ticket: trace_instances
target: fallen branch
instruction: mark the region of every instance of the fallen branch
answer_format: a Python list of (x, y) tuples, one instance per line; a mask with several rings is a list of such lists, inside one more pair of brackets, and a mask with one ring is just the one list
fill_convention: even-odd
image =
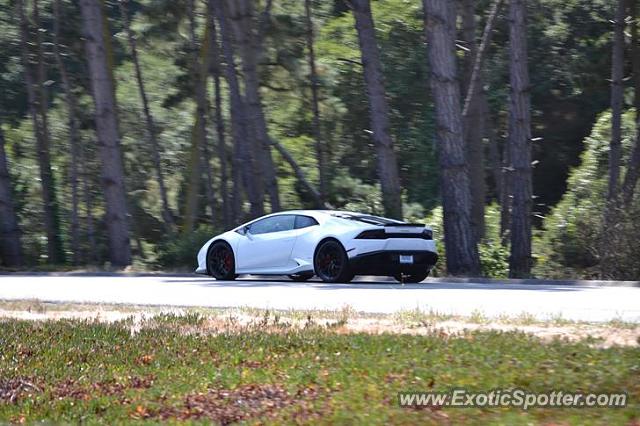
[(279, 142), (275, 140), (270, 138), (270, 142), (276, 149), (279, 153), (289, 164), (292, 168), (299, 182), (307, 189), (314, 199), (318, 207), (323, 208), (332, 208), (329, 204), (323, 202), (321, 196), (319, 192), (308, 180), (305, 175), (303, 171), (291, 155)]
[(481, 42), (474, 63), (470, 82), (466, 94), (462, 114), (465, 118), (468, 114), (469, 108), (475, 94), (475, 88), (478, 83), (483, 61), (490, 42), (492, 33), (496, 18), (502, 2), (502, 0), (495, 0), (492, 6), (484, 28)]

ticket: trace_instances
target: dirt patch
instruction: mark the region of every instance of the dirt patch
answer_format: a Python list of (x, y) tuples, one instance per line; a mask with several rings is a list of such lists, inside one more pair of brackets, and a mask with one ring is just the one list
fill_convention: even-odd
[(31, 397), (36, 393), (42, 392), (41, 387), (33, 383), (32, 379), (24, 378), (14, 378), (10, 379), (0, 379), (0, 403), (16, 403), (21, 397)]
[(311, 387), (298, 392), (293, 395), (279, 385), (269, 385), (249, 384), (233, 389), (210, 389), (206, 392), (193, 393), (185, 396), (181, 406), (176, 407), (164, 406), (159, 409), (149, 409), (138, 405), (131, 414), (132, 418), (140, 419), (179, 420), (200, 420), (204, 419), (224, 425), (235, 423), (254, 418), (273, 418), (284, 409), (291, 409), (293, 417), (299, 419), (303, 416), (308, 420), (312, 413), (311, 402), (317, 398), (317, 391)]
[(97, 395), (106, 396), (124, 396), (125, 391), (129, 389), (148, 389), (153, 385), (155, 378), (153, 375), (143, 377), (137, 376), (129, 376), (126, 381), (122, 381), (110, 380), (87, 384), (82, 384), (72, 379), (68, 379), (53, 386), (52, 391), (52, 397), (57, 399), (70, 398), (82, 400), (88, 400), (93, 398)]

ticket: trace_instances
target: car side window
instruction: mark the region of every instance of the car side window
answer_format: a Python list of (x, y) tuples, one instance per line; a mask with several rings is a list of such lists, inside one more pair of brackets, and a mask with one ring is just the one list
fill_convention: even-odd
[(314, 218), (307, 216), (300, 215), (296, 215), (295, 220), (295, 229), (300, 229), (316, 225), (318, 225), (318, 223)]
[(295, 215), (277, 215), (275, 216), (269, 217), (258, 221), (251, 224), (249, 232), (254, 235), (277, 232), (286, 231), (294, 229), (295, 219)]

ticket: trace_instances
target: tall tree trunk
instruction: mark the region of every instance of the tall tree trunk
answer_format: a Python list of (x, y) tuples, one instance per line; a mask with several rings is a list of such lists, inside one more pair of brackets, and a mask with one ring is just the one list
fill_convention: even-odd
[(217, 152), (220, 164), (220, 193), (222, 200), (222, 213), (225, 230), (232, 226), (232, 208), (229, 198), (228, 175), (228, 166), (229, 160), (227, 150), (225, 131), (225, 127), (222, 110), (221, 74), (220, 67), (221, 56), (215, 19), (215, 14), (210, 2), (207, 3), (211, 38), (210, 43), (210, 70), (214, 84), (214, 109), (217, 138)]
[(462, 17), (463, 35), (467, 48), (464, 63), (464, 77), (463, 92), (474, 91), (465, 114), (463, 108), (463, 128), (469, 168), (470, 187), (472, 202), (471, 215), (473, 232), (477, 242), (481, 241), (485, 233), (485, 210), (486, 188), (484, 168), (484, 148), (483, 144), (484, 126), (484, 120), (482, 108), (482, 99), (485, 95), (482, 89), (482, 83), (481, 68), (476, 74), (476, 82), (472, 87), (471, 82), (474, 77), (476, 59), (480, 61), (478, 48), (475, 37), (476, 33), (475, 12), (476, 0), (462, 0)]
[(509, 141), (506, 141), (502, 150), (501, 177), (500, 204), (501, 209), (500, 232), (502, 246), (508, 246), (510, 241), (511, 215), (512, 205), (512, 181), (511, 177), (510, 148)]
[(510, 278), (521, 278), (530, 276), (532, 264), (531, 245), (532, 180), (531, 163), (531, 144), (530, 85), (528, 69), (526, 13), (526, 0), (511, 0), (509, 12), (510, 68), (510, 91), (509, 136), (511, 181), (512, 201), (510, 231), (511, 244), (510, 267)]
[(632, 69), (634, 92), (634, 106), (636, 114), (636, 140), (630, 157), (628, 163), (622, 189), (623, 202), (625, 206), (629, 206), (633, 200), (635, 191), (640, 174), (640, 48), (638, 34), (638, 5), (637, 0), (629, 0), (629, 14), (631, 17), (631, 47)]
[(211, 224), (215, 226), (217, 224), (216, 217), (217, 212), (216, 209), (216, 204), (214, 189), (214, 184), (213, 173), (211, 165), (212, 156), (206, 143), (202, 146), (202, 155), (203, 159), (206, 183), (206, 188), (205, 193), (206, 197), (210, 210), (210, 218)]
[(492, 178), (494, 182), (494, 191), (493, 195), (498, 202), (501, 203), (501, 192), (503, 180), (502, 177), (502, 157), (500, 152), (498, 138), (495, 131), (494, 122), (488, 102), (485, 96), (482, 102), (482, 109), (486, 139), (488, 140), (488, 160), (491, 171)]
[(43, 195), (45, 186), (47, 189), (48, 206), (49, 213), (45, 205), (45, 223), (50, 220), (50, 224), (46, 224), (48, 242), (51, 238), (53, 242), (49, 249), (53, 251), (49, 256), (49, 261), (53, 263), (65, 263), (65, 254), (61, 237), (60, 215), (58, 202), (56, 194), (56, 187), (55, 178), (51, 168), (51, 160), (50, 155), (51, 141), (48, 122), (48, 105), (46, 65), (45, 60), (43, 34), (44, 30), (40, 27), (39, 4), (38, 0), (33, 0), (33, 21), (36, 28), (36, 42), (37, 60), (38, 64), (37, 71), (38, 103), (40, 118), (42, 144), (41, 147), (42, 153), (38, 154), (42, 159), (46, 176), (43, 180)]
[(41, 27), (39, 12), (39, 0), (33, 0), (33, 20), (36, 27), (36, 47), (38, 64), (37, 71), (38, 103), (41, 122), (41, 135), (43, 142), (41, 155), (45, 164), (46, 180), (43, 180), (43, 187), (47, 187), (49, 202), (49, 213), (45, 210), (45, 221), (50, 220), (51, 224), (47, 225), (47, 229), (54, 234), (48, 236), (48, 241), (51, 237), (54, 240), (52, 245), (53, 255), (48, 258), (53, 263), (65, 263), (65, 254), (61, 236), (60, 215), (59, 206), (56, 194), (56, 187), (55, 178), (51, 168), (51, 161), (50, 157), (51, 141), (48, 122), (48, 112), (47, 75), (44, 50), (43, 31)]
[(229, 92), (233, 143), (233, 178), (234, 192), (233, 209), (235, 213), (234, 217), (239, 221), (240, 207), (240, 180), (246, 192), (250, 205), (250, 216), (254, 218), (264, 215), (263, 191), (261, 167), (257, 167), (260, 161), (256, 159), (257, 152), (251, 145), (249, 133), (249, 126), (246, 108), (240, 89), (234, 56), (235, 48), (231, 30), (223, 4), (223, 0), (208, 0), (219, 24), (221, 37), (221, 46), (226, 65), (224, 70)]
[(607, 198), (610, 204), (609, 208), (613, 208), (613, 202), (617, 199), (620, 173), (622, 131), (621, 126), (624, 89), (623, 85), (624, 63), (624, 40), (625, 0), (618, 0), (615, 17), (612, 56), (611, 95), (611, 108), (612, 112), (611, 125), (611, 135), (609, 157), (609, 180)]
[[(55, 191), (55, 184), (51, 166), (49, 135), (48, 130), (46, 97), (44, 85), (45, 79), (44, 56), (42, 49), (42, 38), (39, 27), (36, 40), (38, 61), (37, 82), (34, 78), (30, 61), (29, 44), (29, 30), (24, 8), (23, 0), (19, 0), (17, 4), (20, 20), (21, 48), (22, 59), (29, 109), (32, 120), (37, 149), (37, 154), (41, 180), (45, 230), (47, 238), (47, 254), (49, 263), (60, 263), (64, 261), (64, 254), (60, 237), (59, 214)], [(39, 17), (37, 0), (34, 4), (34, 17), (38, 26)]]
[(385, 92), (381, 61), (375, 34), (375, 28), (371, 11), (369, 0), (351, 0), (350, 3), (355, 20), (364, 71), (364, 76), (369, 100), (370, 118), (377, 159), (378, 173), (381, 184), (383, 203), (386, 215), (393, 218), (402, 219), (402, 205), (401, 190), (397, 159), (390, 133), (389, 110)]
[(174, 217), (169, 206), (167, 192), (161, 163), (160, 146), (157, 137), (157, 130), (153, 116), (150, 109), (138, 56), (136, 37), (131, 28), (127, 7), (128, 0), (120, 0), (119, 4), (123, 25), (125, 29), (133, 63), (140, 98), (142, 103), (145, 120), (146, 125), (151, 147), (151, 156), (155, 171), (162, 205), (162, 214), (163, 220), (168, 231), (172, 232), (175, 226)]
[(638, 8), (638, 0), (628, 0), (629, 14), (631, 18), (630, 30), (631, 34), (631, 47), (630, 51), (632, 59), (632, 69), (634, 93), (633, 103), (636, 115), (636, 120), (640, 120), (640, 45), (639, 32), (640, 24), (637, 20), (640, 18)]
[(87, 59), (91, 80), (92, 91), (95, 107), (95, 118), (102, 169), (102, 179), (106, 208), (106, 223), (109, 240), (109, 250), (111, 263), (116, 266), (125, 266), (131, 264), (131, 252), (123, 163), (116, 112), (116, 104), (114, 88), (105, 47), (103, 7), (101, 0), (80, 0), (80, 6), (82, 15)]
[(313, 23), (312, 19), (311, 0), (305, 0), (306, 34), (306, 39), (308, 54), (308, 60), (312, 99), (313, 122), (312, 123), (318, 167), (319, 183), (319, 192), (322, 202), (326, 201), (328, 193), (328, 186), (326, 172), (326, 163), (327, 159), (325, 145), (322, 137), (319, 107), (319, 86), (315, 60)]
[(93, 199), (91, 191), (91, 186), (89, 180), (89, 175), (85, 148), (81, 147), (79, 154), (80, 154), (80, 171), (82, 178), (82, 183), (83, 199), (85, 207), (86, 233), (89, 251), (85, 259), (86, 263), (94, 264), (98, 262), (97, 247), (95, 236), (93, 213)]
[[(208, 49), (210, 25), (206, 25), (202, 46), (198, 48), (195, 26), (195, 9), (194, 0), (187, 0), (187, 10), (189, 30), (189, 48), (191, 52), (190, 66), (196, 104), (196, 117), (193, 129), (189, 179), (183, 228), (184, 233), (191, 232), (195, 225), (203, 166), (206, 173), (207, 160), (201, 158), (208, 140), (207, 123), (208, 108), (207, 97), (207, 91)], [(207, 185), (205, 192), (209, 203), (211, 189)], [(215, 207), (211, 206), (212, 212)]]
[(463, 133), (460, 100), (460, 91), (457, 78), (455, 45), (456, 29), (455, 3), (448, 0), (423, 0), (425, 15), (425, 24), (428, 46), (428, 55), (431, 72), (431, 85), (436, 109), (437, 137), (439, 152), (441, 189), (443, 199), (444, 233), (448, 272), (455, 275), (479, 274), (480, 269), (479, 256), (471, 225), (471, 199), (467, 161)]
[(67, 108), (70, 154), (71, 214), (70, 222), (71, 228), (71, 248), (73, 255), (73, 264), (78, 265), (81, 261), (79, 210), (78, 172), (79, 152), (80, 141), (78, 121), (76, 116), (77, 112), (77, 104), (74, 93), (72, 92), (71, 85), (67, 71), (61, 52), (60, 30), (61, 14), (61, 0), (55, 0), (53, 4), (54, 15), (53, 28), (53, 50), (58, 70), (60, 75), (64, 97)]
[(7, 157), (5, 150), (5, 143), (3, 131), (0, 122), (0, 264), (9, 267), (17, 267), (23, 264), (22, 246), (20, 238), (21, 234), (14, 206)]
[(258, 42), (264, 40), (270, 22), (271, 16), (271, 12), (273, 4), (273, 0), (266, 0), (264, 8), (260, 15), (258, 31)]
[(272, 157), (270, 148), (272, 144), (268, 134), (267, 126), (262, 106), (259, 90), (258, 62), (260, 43), (255, 33), (255, 29), (252, 0), (228, 0), (226, 4), (228, 8), (228, 16), (240, 54), (244, 79), (246, 108), (251, 129), (257, 145), (257, 152), (264, 178), (265, 188), (270, 200), (272, 211), (280, 211), (279, 194), (275, 168)]

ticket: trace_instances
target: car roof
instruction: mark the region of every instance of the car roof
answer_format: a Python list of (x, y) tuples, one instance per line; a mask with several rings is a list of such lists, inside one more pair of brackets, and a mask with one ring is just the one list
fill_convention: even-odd
[[(289, 210), (276, 212), (264, 215), (249, 221), (233, 229), (236, 230), (257, 221), (265, 218), (283, 215), (304, 215), (312, 217), (321, 223), (333, 220), (348, 222), (351, 222), (351, 225), (368, 226), (380, 226), (382, 223), (373, 223), (368, 220), (358, 221), (354, 221), (344, 216), (352, 216), (366, 218), (373, 220), (381, 217), (364, 213), (339, 210), (328, 210), (300, 209), (298, 210)], [(383, 219), (400, 224), (406, 223), (404, 222), (386, 218), (381, 218)]]
[(378, 220), (383, 219), (383, 223), (387, 221), (392, 222), (402, 223), (404, 222), (371, 214), (362, 213), (350, 211), (336, 210), (290, 210), (273, 213), (269, 216), (292, 214), (301, 215), (307, 215), (319, 219), (349, 219), (343, 216), (351, 216), (374, 219)]
[(290, 210), (275, 212), (266, 216), (289, 214), (293, 214), (315, 216), (319, 215), (326, 216), (331, 216), (335, 217), (334, 214), (347, 214), (357, 216), (363, 216), (366, 214), (355, 212), (350, 211), (334, 210), (321, 210), (308, 209), (304, 210)]

